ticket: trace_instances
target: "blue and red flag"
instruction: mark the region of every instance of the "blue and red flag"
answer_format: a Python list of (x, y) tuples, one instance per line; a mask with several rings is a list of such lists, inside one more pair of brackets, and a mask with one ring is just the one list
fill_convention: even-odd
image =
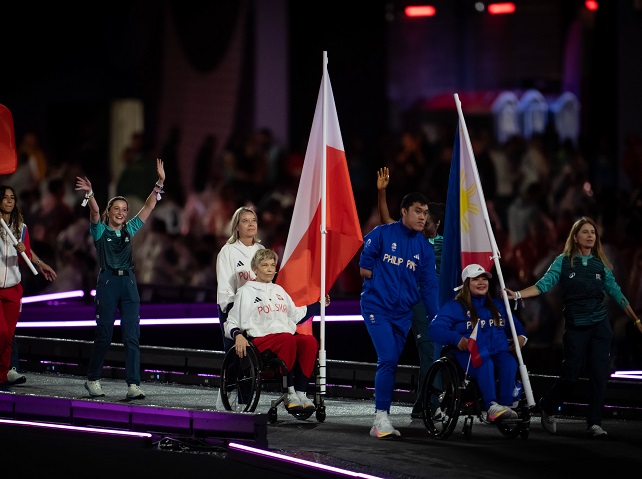
[(460, 134), (465, 127), (460, 120), (456, 133), (449, 177), (444, 228), (444, 237), (440, 275), (440, 306), (455, 297), (454, 288), (461, 284), (461, 271), (467, 266), (474, 263), (482, 266), (487, 272), (494, 266), (492, 243), (485, 222), (484, 213), (485, 201), (481, 184), (476, 180), (478, 176), (475, 158), (469, 154), (469, 149), (466, 144), (466, 135)]

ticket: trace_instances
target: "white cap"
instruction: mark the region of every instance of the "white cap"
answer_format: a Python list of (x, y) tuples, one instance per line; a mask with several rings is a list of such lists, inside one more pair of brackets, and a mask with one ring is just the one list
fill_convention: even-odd
[[(478, 264), (471, 264), (464, 268), (461, 275), (462, 283), (463, 283), (469, 278), (476, 278), (481, 275), (485, 275), (488, 279), (492, 278), (492, 274), (484, 270), (482, 266)], [(454, 292), (463, 288), (463, 284), (455, 288), (454, 288)]]

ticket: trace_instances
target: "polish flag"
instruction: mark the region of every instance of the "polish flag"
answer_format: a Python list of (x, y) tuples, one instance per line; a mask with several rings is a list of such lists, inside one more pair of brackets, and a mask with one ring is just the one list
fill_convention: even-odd
[[(315, 112), (285, 249), (276, 282), (288, 292), (297, 306), (308, 305), (320, 300), (322, 268), (325, 268), (325, 294), (329, 292), (334, 283), (362, 245), (363, 239), (355, 203), (333, 95), (327, 70), (327, 64), (324, 60), (324, 72)], [(322, 257), (322, 229), (325, 225), (325, 258)]]
[(17, 166), (17, 152), (14, 133), (14, 125), (12, 115), (9, 109), (0, 103), (0, 175), (15, 173)]
[(469, 350), (471, 357), (471, 362), (474, 368), (480, 367), (482, 363), (482, 359), (478, 350), (477, 341), (477, 333), (478, 329), (479, 321), (478, 321), (475, 326), (472, 333), (468, 339), (467, 345), (467, 349)]

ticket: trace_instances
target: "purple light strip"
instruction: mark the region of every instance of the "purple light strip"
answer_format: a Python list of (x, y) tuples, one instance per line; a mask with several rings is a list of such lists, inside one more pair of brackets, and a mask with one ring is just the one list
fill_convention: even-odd
[(617, 371), (611, 374), (612, 379), (613, 378), (622, 378), (631, 379), (642, 380), (642, 371), (638, 370), (634, 370), (632, 371)]
[[(219, 318), (215, 317), (207, 317), (203, 318), (172, 318), (140, 319), (140, 325), (155, 326), (188, 325), (196, 325), (219, 324)], [(95, 326), (95, 320), (67, 320), (65, 321), (32, 321), (18, 322), (17, 328), (43, 328), (90, 327)], [(325, 321), (334, 322), (339, 322), (362, 321), (363, 317), (356, 315), (348, 315), (344, 316), (327, 316)], [(115, 325), (120, 327), (120, 320), (116, 320)], [(320, 322), (320, 318), (315, 318), (314, 322)]]
[(136, 437), (141, 438), (150, 438), (153, 436), (149, 433), (145, 433), (129, 431), (109, 429), (74, 426), (61, 424), (43, 423), (28, 421), (0, 419), (0, 424), (4, 424), (13, 425), (34, 427), (50, 429), (67, 430), (82, 432), (95, 433), (107, 435)]
[(40, 295), (35, 296), (23, 297), (22, 302), (23, 304), (27, 304), (31, 303), (49, 301), (53, 301), (61, 299), (80, 298), (84, 297), (84, 292), (81, 290), (75, 290), (66, 292), (56, 293)]
[(370, 479), (384, 479), (379, 476), (375, 476), (367, 474), (354, 472), (331, 466), (321, 464), (301, 459), (295, 458), (272, 452), (236, 443), (229, 443), (228, 446), (232, 449), (236, 449), (242, 451), (283, 461), (297, 464), (317, 469), (331, 472), (351, 477)]

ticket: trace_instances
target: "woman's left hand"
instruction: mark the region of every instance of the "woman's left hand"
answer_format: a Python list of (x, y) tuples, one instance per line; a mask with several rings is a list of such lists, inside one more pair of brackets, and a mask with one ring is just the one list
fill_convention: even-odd
[(41, 261), (40, 265), (40, 269), (43, 275), (48, 281), (52, 281), (56, 279), (57, 275), (55, 271), (48, 265)]
[(159, 158), (157, 158), (157, 170), (158, 178), (162, 185), (163, 181), (164, 183), (165, 178), (164, 161)]

